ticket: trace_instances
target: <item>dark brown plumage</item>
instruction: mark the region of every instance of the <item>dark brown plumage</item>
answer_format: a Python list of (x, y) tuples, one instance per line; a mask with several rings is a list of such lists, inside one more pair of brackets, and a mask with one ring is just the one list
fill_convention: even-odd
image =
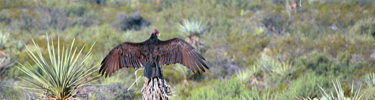
[(206, 60), (188, 43), (181, 39), (175, 38), (169, 40), (163, 41), (158, 39), (157, 36), (160, 33), (156, 30), (154, 30), (150, 38), (144, 42), (138, 43), (125, 42), (120, 44), (113, 49), (109, 53), (103, 60), (101, 64), (100, 73), (105, 76), (110, 76), (116, 71), (124, 67), (129, 68), (129, 67), (134, 68), (138, 68), (145, 65), (145, 76), (149, 78), (156, 77), (162, 77), (159, 65), (165, 65), (179, 63), (185, 66), (191, 70), (196, 73), (204, 72), (208, 68), (204, 61)]

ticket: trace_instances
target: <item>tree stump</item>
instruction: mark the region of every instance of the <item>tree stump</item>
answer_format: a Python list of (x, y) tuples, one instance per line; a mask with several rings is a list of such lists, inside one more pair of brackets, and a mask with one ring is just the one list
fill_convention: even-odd
[(158, 78), (152, 78), (150, 81), (149, 79), (145, 77), (145, 83), (143, 85), (142, 92), (143, 96), (143, 100), (169, 100), (169, 97), (171, 93), (170, 87), (165, 80), (166, 79)]

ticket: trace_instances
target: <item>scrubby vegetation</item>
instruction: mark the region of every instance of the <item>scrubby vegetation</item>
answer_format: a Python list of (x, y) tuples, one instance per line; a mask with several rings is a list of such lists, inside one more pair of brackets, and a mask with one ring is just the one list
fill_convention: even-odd
[[(1, 0), (0, 5), (0, 73), (0, 99), (39, 99), (44, 92), (36, 91), (22, 88), (18, 86), (31, 86), (33, 84), (21, 78), (30, 78), (30, 73), (24, 73), (20, 68), (25, 70), (42, 71), (28, 54), (38, 52), (45, 55), (44, 59), (50, 59), (48, 53), (47, 38), (54, 41), (52, 45), (57, 46), (57, 40), (67, 45), (75, 39), (75, 47), (83, 47), (83, 53), (76, 56), (83, 57), (91, 50), (91, 57), (87, 58), (84, 65), (95, 68), (112, 48), (123, 41), (140, 42), (148, 38), (150, 33), (154, 29), (158, 29), (161, 34), (160, 39), (169, 39), (175, 37), (193, 39), (188, 35), (199, 34), (199, 51), (207, 60), (210, 70), (202, 74), (194, 74), (179, 64), (164, 66), (163, 71), (165, 77), (172, 90), (172, 99), (181, 99), (200, 100), (209, 99), (214, 100), (219, 99), (268, 100), (321, 99), (337, 98), (348, 99), (375, 99), (375, 66), (375, 1), (371, 0)], [(135, 79), (134, 69), (122, 69), (109, 78), (101, 78), (88, 84), (81, 86), (73, 91), (72, 98), (91, 99), (141, 99), (141, 83), (128, 89)], [(100, 73), (94, 72), (87, 78), (93, 78)], [(92, 50), (85, 46), (96, 43)], [(34, 48), (33, 39), (40, 49)], [(143, 75), (139, 71), (136, 75)]]

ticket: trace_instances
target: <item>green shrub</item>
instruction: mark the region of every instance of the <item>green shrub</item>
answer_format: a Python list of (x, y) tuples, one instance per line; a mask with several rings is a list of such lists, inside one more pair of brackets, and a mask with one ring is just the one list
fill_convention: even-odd
[(258, 67), (254, 65), (252, 66), (251, 67), (246, 69), (243, 71), (241, 71), (236, 74), (236, 78), (242, 82), (246, 82), (249, 81), (250, 78), (255, 77), (258, 72), (259, 72), (259, 68), (256, 68)]
[(266, 92), (251, 91), (246, 91), (245, 95), (243, 95), (241, 99), (244, 100), (273, 100), (280, 99), (280, 96), (278, 94), (274, 94), (272, 93), (268, 90), (264, 91)]
[(291, 63), (287, 62), (281, 62), (274, 59), (270, 57), (263, 53), (261, 57), (257, 62), (256, 65), (266, 73), (277, 76), (283, 76), (291, 74), (296, 69)]
[(116, 23), (115, 27), (116, 27), (121, 30), (123, 31), (132, 30), (140, 30), (144, 28), (149, 26), (151, 23), (147, 20), (142, 17), (139, 12), (136, 12), (132, 14), (119, 14), (117, 15), (118, 23)]
[(370, 74), (366, 74), (363, 79), (367, 86), (370, 87), (375, 87), (375, 73), (368, 73)]
[(196, 100), (200, 99), (205, 100), (215, 100), (222, 99), (226, 100), (233, 99), (240, 99), (247, 94), (249, 90), (247, 88), (240, 84), (240, 81), (236, 79), (232, 79), (230, 80), (218, 80), (213, 83), (210, 85), (205, 87), (194, 89), (190, 92), (191, 94), (191, 96), (186, 99), (191, 100)]
[(322, 97), (319, 99), (324, 100), (362, 100), (362, 98), (364, 98), (363, 94), (360, 93), (361, 89), (359, 88), (358, 90), (354, 90), (353, 84), (352, 83), (350, 95), (346, 95), (345, 96), (344, 91), (342, 87), (340, 82), (336, 80), (336, 82), (331, 81), (333, 82), (332, 83), (334, 88), (333, 94), (332, 91), (329, 95), (322, 87), (319, 86), (319, 87), (321, 91)]
[(310, 57), (308, 58), (304, 58), (306, 57), (299, 58), (299, 60), (297, 62), (298, 65), (304, 67), (307, 71), (311, 71), (310, 70), (314, 72), (318, 75), (323, 75), (327, 76), (332, 75), (336, 75), (336, 76), (340, 75), (341, 71), (340, 72), (341, 67), (337, 65), (336, 64), (331, 57), (325, 54), (319, 53), (314, 53), (314, 52), (308, 56)]
[(279, 93), (280, 99), (285, 99), (285, 100), (289, 99), (289, 100), (293, 99), (312, 98), (316, 97), (319, 95), (319, 91), (316, 91), (316, 89), (318, 89), (317, 83), (318, 84), (321, 86), (325, 84), (322, 84), (330, 81), (328, 80), (331, 80), (326, 77), (314, 75), (316, 74), (312, 72), (307, 72), (296, 79), (294, 80), (289, 80), (291, 81), (288, 85), (287, 89), (283, 90), (280, 94)]
[(358, 34), (367, 36), (371, 36), (375, 38), (375, 18), (373, 17), (368, 17), (370, 18), (365, 18), (360, 20), (357, 22), (356, 23), (350, 30), (351, 34), (355, 34), (354, 35)]
[(31, 92), (34, 92), (29, 90), (23, 89), (21, 89), (16, 87), (12, 87), (12, 85), (16, 85), (25, 83), (18, 80), (10, 79), (0, 79), (0, 83), (3, 85), (0, 85), (0, 98), (3, 99), (16, 99), (20, 100), (23, 99), (21, 100), (30, 99), (34, 99), (38, 97), (39, 96), (34, 93)]

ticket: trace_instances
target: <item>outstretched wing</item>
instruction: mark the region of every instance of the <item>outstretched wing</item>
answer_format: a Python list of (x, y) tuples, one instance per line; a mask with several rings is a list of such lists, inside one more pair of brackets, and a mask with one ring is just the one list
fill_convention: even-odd
[(157, 45), (159, 49), (159, 51), (158, 49), (160, 57), (159, 60), (159, 65), (164, 65), (179, 63), (185, 66), (190, 69), (194, 72), (200, 73), (201, 71), (205, 72), (205, 69), (209, 69), (205, 63), (204, 61), (205, 61), (204, 57), (199, 54), (190, 44), (181, 39), (176, 38), (165, 41), (162, 41)]
[(146, 51), (147, 49), (147, 47), (144, 42), (142, 43), (135, 43), (125, 42), (121, 44), (120, 44), (110, 51), (108, 55), (105, 57), (101, 63), (101, 67), (99, 71), (99, 73), (100, 73), (106, 77), (111, 75), (118, 70), (124, 67), (128, 68), (129, 67), (137, 68), (141, 67), (141, 63), (143, 66), (146, 59), (145, 49)]

